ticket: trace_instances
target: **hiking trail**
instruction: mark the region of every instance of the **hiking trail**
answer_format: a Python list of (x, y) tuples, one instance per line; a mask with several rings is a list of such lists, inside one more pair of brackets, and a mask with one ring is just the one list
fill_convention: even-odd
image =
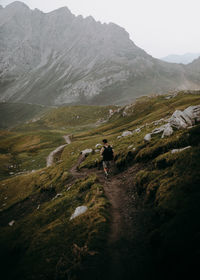
[(106, 266), (105, 275), (103, 275), (103, 279), (108, 280), (114, 279), (116, 280), (129, 279), (133, 276), (131, 271), (127, 267), (128, 260), (131, 258), (134, 252), (132, 250), (132, 241), (134, 234), (135, 228), (135, 221), (134, 217), (139, 213), (136, 206), (136, 199), (132, 189), (132, 184), (137, 173), (141, 167), (138, 163), (117, 175), (111, 175), (110, 179), (105, 179), (103, 169), (99, 170), (95, 169), (82, 169), (78, 171), (77, 168), (84, 159), (84, 156), (80, 155), (77, 163), (70, 171), (74, 178), (83, 178), (87, 176), (91, 173), (95, 173), (100, 183), (104, 188), (105, 194), (111, 204), (110, 209), (110, 214), (111, 218), (110, 225), (110, 230), (108, 236), (107, 244), (105, 244), (105, 255), (107, 256), (108, 262)]
[(63, 136), (63, 138), (64, 138), (66, 142), (67, 143), (58, 147), (49, 154), (46, 160), (46, 165), (47, 167), (51, 166), (54, 162), (54, 159), (57, 154), (63, 151), (66, 146), (70, 144), (71, 144), (71, 140), (69, 135)]

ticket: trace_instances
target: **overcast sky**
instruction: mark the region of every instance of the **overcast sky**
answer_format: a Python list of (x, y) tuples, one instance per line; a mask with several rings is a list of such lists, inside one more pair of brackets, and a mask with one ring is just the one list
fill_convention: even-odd
[[(140, 47), (153, 56), (159, 58), (171, 54), (181, 54), (189, 52), (200, 52), (200, 0), (23, 0), (31, 9), (37, 8), (45, 12), (51, 11), (60, 7), (66, 6), (76, 15), (82, 14), (84, 17), (91, 15), (97, 20), (108, 23), (109, 22), (113, 22), (125, 28), (129, 33), (131, 38), (136, 45)], [(15, 1), (5, 0), (0, 0), (0, 4), (4, 6)]]

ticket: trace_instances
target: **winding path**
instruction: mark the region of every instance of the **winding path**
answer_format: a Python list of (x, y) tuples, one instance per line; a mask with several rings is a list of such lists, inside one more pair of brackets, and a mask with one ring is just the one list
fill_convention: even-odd
[(132, 279), (134, 267), (128, 269), (126, 265), (132, 262), (133, 255), (137, 255), (137, 248), (134, 248), (133, 244), (133, 240), (135, 237), (135, 231), (137, 231), (136, 221), (135, 217), (139, 214), (136, 205), (136, 198), (133, 192), (133, 182), (138, 171), (142, 167), (138, 164), (136, 164), (120, 174), (111, 176), (111, 180), (105, 180), (103, 170), (91, 169), (84, 169), (78, 170), (79, 164), (84, 160), (84, 156), (80, 156), (77, 163), (70, 171), (74, 178), (83, 178), (87, 176), (91, 173), (95, 173), (97, 175), (99, 182), (103, 185), (106, 197), (107, 197), (110, 203), (110, 213), (111, 217), (110, 226), (110, 230), (108, 235), (107, 244), (105, 244), (104, 252), (106, 257), (106, 262), (105, 275), (100, 276), (105, 280), (109, 280), (113, 279), (118, 280), (126, 279), (127, 280)]
[(65, 140), (67, 144), (62, 145), (58, 147), (49, 154), (46, 161), (47, 163), (46, 162), (47, 167), (52, 166), (52, 165), (54, 162), (54, 157), (59, 153), (63, 151), (66, 145), (67, 146), (69, 144), (71, 144), (71, 140), (69, 135), (65, 135), (67, 136), (63, 136), (63, 137)]

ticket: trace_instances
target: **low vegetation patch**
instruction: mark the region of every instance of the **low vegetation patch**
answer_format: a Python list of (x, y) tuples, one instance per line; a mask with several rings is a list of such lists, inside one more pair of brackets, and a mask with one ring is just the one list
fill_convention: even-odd
[[(95, 175), (92, 175), (71, 185), (63, 186), (61, 194), (55, 198), (41, 204), (39, 208), (37, 203), (33, 211), (15, 222), (13, 226), (6, 225), (1, 228), (1, 261), (5, 270), (4, 273), (12, 279), (16, 278), (20, 279), (23, 275), (23, 279), (43, 279), (52, 278), (53, 275), (59, 279), (66, 278), (72, 279), (75, 276), (77, 280), (83, 274), (91, 275), (97, 267), (108, 229), (109, 213), (108, 215), (109, 204), (104, 195), (104, 191), (102, 187), (98, 182)], [(80, 216), (70, 220), (71, 215), (79, 205), (85, 205), (88, 209), (85, 213)], [(12, 270), (9, 270), (10, 264), (10, 257), (12, 261)], [(88, 270), (88, 262), (94, 265)], [(42, 192), (50, 190), (43, 188)], [(12, 217), (12, 213), (10, 213), (10, 218)]]

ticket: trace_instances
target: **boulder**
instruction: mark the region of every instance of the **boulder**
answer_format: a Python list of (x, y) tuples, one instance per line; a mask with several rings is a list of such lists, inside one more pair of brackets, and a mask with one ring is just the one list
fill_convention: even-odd
[(10, 221), (8, 225), (12, 227), (14, 225), (15, 221), (13, 219), (11, 222)]
[(93, 152), (93, 149), (86, 149), (82, 151), (81, 150), (81, 154), (86, 156), (87, 155)]
[(176, 110), (173, 114), (169, 120), (170, 125), (173, 127), (178, 128), (176, 129), (187, 128), (188, 126), (192, 126), (194, 122), (194, 119), (189, 117), (189, 116), (184, 110), (183, 112), (179, 110)]
[(103, 146), (99, 143), (95, 145), (95, 148), (101, 148)]
[(72, 215), (71, 214), (70, 220), (71, 220), (79, 216), (87, 211), (89, 209), (85, 206), (81, 206), (77, 207)]
[(191, 119), (193, 126), (196, 122), (200, 122), (200, 105), (195, 105), (197, 106), (190, 106), (184, 110), (184, 113)]
[(121, 136), (124, 137), (130, 136), (134, 134), (130, 131), (124, 131)]
[(151, 139), (151, 134), (146, 134), (144, 138), (145, 141), (149, 142)]

